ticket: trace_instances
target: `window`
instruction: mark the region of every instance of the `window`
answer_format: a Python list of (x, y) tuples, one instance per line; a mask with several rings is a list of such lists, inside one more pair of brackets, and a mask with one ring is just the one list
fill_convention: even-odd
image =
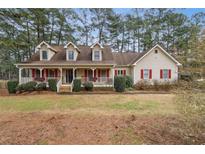
[(68, 59), (70, 60), (74, 60), (74, 51), (69, 51), (68, 54)]
[(94, 51), (94, 60), (100, 60), (100, 51)]
[(115, 70), (115, 76), (125, 76), (126, 74), (126, 70), (124, 69), (120, 70)]
[(158, 52), (158, 50), (155, 50), (155, 54), (159, 53)]
[(122, 76), (123, 74), (123, 70), (118, 70), (118, 76)]
[(42, 58), (43, 60), (47, 60), (48, 59), (48, 55), (47, 51), (42, 51)]
[(144, 79), (149, 79), (149, 69), (144, 69), (143, 74), (144, 72), (143, 77), (144, 75)]
[(152, 79), (152, 69), (141, 69), (141, 79), (147, 79), (145, 80), (149, 79)]
[(163, 79), (168, 79), (169, 77), (169, 70), (167, 69), (163, 69), (162, 71), (162, 75)]
[(48, 76), (50, 77), (54, 77), (55, 76), (54, 71), (55, 70), (48, 70)]

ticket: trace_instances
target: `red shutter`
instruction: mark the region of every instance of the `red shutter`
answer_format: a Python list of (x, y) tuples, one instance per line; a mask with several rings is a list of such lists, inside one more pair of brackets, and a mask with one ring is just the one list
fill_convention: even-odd
[(87, 81), (87, 71), (86, 69), (84, 73), (85, 73), (84, 77), (85, 75), (85, 81)]
[(171, 79), (171, 70), (170, 68), (168, 74), (169, 72), (168, 76), (169, 74), (169, 79)]
[(96, 80), (96, 70), (94, 70), (94, 83)]
[(115, 70), (115, 76), (117, 76), (117, 70)]
[(35, 69), (32, 69), (32, 77), (35, 78)]
[(160, 79), (163, 79), (163, 71), (164, 70), (160, 69)]
[(126, 70), (123, 70), (123, 74), (125, 77), (126, 73)]
[(107, 69), (107, 82), (109, 79), (109, 69)]
[(152, 69), (150, 69), (149, 72), (149, 79), (152, 79)]
[(143, 77), (144, 73), (142, 68), (141, 71), (141, 79), (145, 78)]
[(98, 71), (98, 81), (100, 81), (100, 68)]

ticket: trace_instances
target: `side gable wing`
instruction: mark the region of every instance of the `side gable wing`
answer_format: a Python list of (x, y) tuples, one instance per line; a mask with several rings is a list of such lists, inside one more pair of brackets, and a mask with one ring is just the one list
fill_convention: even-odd
[(143, 54), (138, 58), (134, 61), (133, 60), (132, 64), (135, 65), (145, 57), (152, 51), (153, 51), (153, 49), (157, 48), (161, 49), (161, 51), (175, 63), (179, 66), (183, 65), (180, 63), (172, 56), (163, 48), (158, 44), (156, 45), (149, 50), (144, 54)]

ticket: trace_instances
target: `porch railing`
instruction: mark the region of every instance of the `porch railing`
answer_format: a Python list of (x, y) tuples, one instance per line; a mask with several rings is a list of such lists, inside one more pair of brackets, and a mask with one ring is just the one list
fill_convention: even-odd
[(90, 77), (82, 77), (84, 78), (80, 78), (82, 83), (86, 83), (84, 82), (89, 81), (93, 82), (94, 85), (112, 85), (113, 83), (113, 79), (112, 78), (104, 77), (88, 78)]
[(21, 82), (20, 80), (21, 84), (23, 84), (34, 80), (33, 79), (32, 77), (31, 77), (21, 77)]
[(57, 79), (55, 80), (59, 81), (60, 77), (52, 77), (40, 78), (26, 77), (21, 77), (21, 84), (26, 83), (31, 81), (42, 82), (48, 82), (49, 79)]

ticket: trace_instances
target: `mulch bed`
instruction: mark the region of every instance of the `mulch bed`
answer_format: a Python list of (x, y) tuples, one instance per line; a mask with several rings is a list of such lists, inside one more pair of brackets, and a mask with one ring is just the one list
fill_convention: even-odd
[(5, 88), (1, 89), (0, 90), (0, 96), (8, 96), (9, 94), (7, 89)]

